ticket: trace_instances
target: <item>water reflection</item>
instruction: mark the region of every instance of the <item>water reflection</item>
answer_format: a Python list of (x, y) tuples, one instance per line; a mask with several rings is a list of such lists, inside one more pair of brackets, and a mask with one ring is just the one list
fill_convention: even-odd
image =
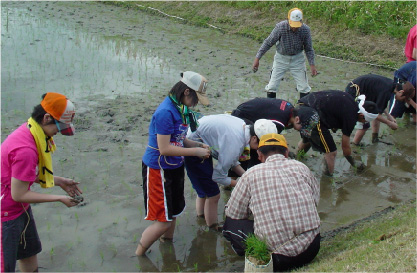
[(2, 11), (2, 59), (1, 68), (2, 112), (8, 112), (12, 109), (26, 109), (21, 117), (25, 117), (30, 113), (33, 102), (40, 100), (40, 96), (47, 91), (59, 91), (76, 101), (94, 94), (112, 98), (121, 94), (135, 94), (149, 91), (161, 82), (169, 82), (169, 73), (171, 68), (168, 64), (169, 60), (161, 58), (142, 46), (142, 42), (129, 40), (129, 37), (95, 35), (51, 18), (46, 15), (39, 17), (33, 14), (27, 9), (4, 7)]

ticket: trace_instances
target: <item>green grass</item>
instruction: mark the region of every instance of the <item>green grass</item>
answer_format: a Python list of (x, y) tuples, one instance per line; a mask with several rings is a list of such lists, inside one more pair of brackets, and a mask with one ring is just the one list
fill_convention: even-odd
[(413, 202), (400, 206), (383, 216), (371, 221), (359, 225), (351, 230), (343, 232), (328, 240), (322, 241), (320, 251), (317, 257), (311, 264), (300, 269), (297, 271), (310, 272), (337, 272), (360, 271), (375, 272), (379, 271), (390, 272), (416, 272), (416, 205), (415, 200)]

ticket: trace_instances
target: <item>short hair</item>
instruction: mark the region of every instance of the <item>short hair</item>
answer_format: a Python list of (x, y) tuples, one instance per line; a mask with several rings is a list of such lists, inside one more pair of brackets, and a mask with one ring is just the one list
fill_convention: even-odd
[(367, 112), (371, 114), (379, 114), (379, 110), (376, 104), (377, 103), (375, 103), (371, 101), (365, 101), (363, 105), (363, 107), (365, 110)]
[(263, 146), (257, 149), (266, 156), (268, 156), (272, 154), (278, 154), (285, 155), (287, 151), (287, 148), (283, 146), (271, 145), (265, 145), (267, 146)]
[[(43, 120), (45, 114), (47, 114), (47, 113), (40, 104), (39, 104), (35, 106), (32, 112), (31, 117), (39, 124), (41, 124)], [(47, 93), (44, 93), (42, 96), (42, 100), (43, 100)], [(52, 116), (51, 116), (53, 120), (51, 121), (54, 122), (54, 120)]]
[(178, 103), (181, 103), (181, 101), (184, 95), (184, 91), (187, 89), (191, 90), (190, 91), (190, 95), (192, 98), (192, 104), (193, 106), (197, 105), (198, 101), (198, 97), (196, 91), (190, 88), (184, 83), (181, 81), (179, 81), (173, 86), (169, 93), (169, 95), (173, 95), (176, 99)]

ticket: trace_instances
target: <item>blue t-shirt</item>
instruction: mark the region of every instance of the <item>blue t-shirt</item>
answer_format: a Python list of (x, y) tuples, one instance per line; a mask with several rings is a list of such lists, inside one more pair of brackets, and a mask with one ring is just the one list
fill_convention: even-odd
[(183, 156), (162, 156), (158, 150), (157, 139), (157, 134), (162, 135), (171, 135), (170, 141), (171, 145), (182, 147), (184, 147), (183, 143), (188, 129), (188, 124), (183, 124), (181, 116), (178, 110), (168, 96), (158, 107), (152, 117), (149, 127), (149, 132), (148, 145), (142, 159), (147, 166), (156, 169), (175, 169), (182, 166), (184, 160)]
[(416, 86), (416, 61), (412, 61), (403, 65), (402, 67), (395, 71), (394, 76), (394, 77), (405, 81), (409, 81), (415, 88)]

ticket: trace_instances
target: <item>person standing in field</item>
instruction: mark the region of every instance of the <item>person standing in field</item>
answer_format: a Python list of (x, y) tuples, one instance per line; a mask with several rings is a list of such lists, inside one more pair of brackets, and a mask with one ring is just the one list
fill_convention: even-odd
[(310, 92), (311, 88), (308, 83), (305, 60), (303, 50), (307, 57), (309, 63), (312, 77), (318, 74), (315, 64), (315, 55), (313, 47), (310, 29), (307, 25), (303, 23), (303, 14), (301, 10), (297, 8), (293, 8), (288, 13), (288, 19), (277, 23), (275, 27), (268, 37), (264, 41), (257, 53), (252, 66), (254, 73), (258, 70), (260, 58), (274, 45), (276, 45), (276, 51), (269, 83), (265, 87), (268, 98), (275, 98), (278, 91), (281, 80), (286, 72), (290, 71), (296, 83), (296, 89), (300, 94), (300, 98), (306, 95)]
[[(224, 237), (231, 242), (233, 248), (237, 254), (243, 256), (245, 252), (245, 239), (251, 233), (266, 240), (272, 254), (274, 272), (286, 271), (305, 265), (314, 259), (320, 248), (320, 220), (317, 209), (320, 197), (320, 184), (306, 165), (298, 161), (288, 159), (288, 146), (284, 136), (277, 134), (265, 134), (260, 139), (257, 152), (262, 163), (253, 167), (243, 174), (238, 184), (232, 192), (225, 211), (226, 219), (223, 230)], [(248, 218), (253, 214), (253, 220)]]
[(146, 251), (157, 239), (164, 240), (172, 240), (175, 230), (176, 218), (185, 210), (184, 185), (184, 156), (195, 156), (204, 159), (210, 157), (210, 151), (207, 145), (186, 138), (187, 131), (190, 126), (193, 131), (199, 126), (195, 113), (188, 108), (199, 104), (208, 105), (209, 101), (206, 94), (207, 80), (200, 74), (191, 71), (181, 72), (181, 80), (174, 85), (166, 98), (158, 107), (152, 117), (149, 127), (149, 134), (148, 145), (142, 159), (143, 194), (146, 212), (145, 220), (154, 221), (144, 231), (135, 252), (137, 256), (143, 256)]
[[(245, 149), (249, 150), (258, 148), (259, 139), (263, 134), (270, 133), (276, 133), (277, 129), (275, 125), (272, 121), (264, 119), (257, 120), (253, 125), (246, 125), (242, 119), (226, 114), (204, 116), (199, 120), (200, 124), (199, 128), (194, 132), (189, 132), (188, 137), (193, 140), (202, 142), (208, 145), (211, 150), (211, 157), (205, 160), (194, 156), (185, 158), (185, 164), (188, 176), (197, 194), (196, 203), (196, 208), (197, 216), (205, 219), (207, 226), (212, 229), (219, 231), (221, 228), (218, 223), (218, 202), (220, 198), (220, 192), (218, 184), (226, 186), (236, 186), (237, 180), (228, 176), (228, 171), (231, 169), (239, 178), (245, 171), (239, 163), (239, 159)], [(217, 164), (213, 165), (213, 158), (217, 160)]]
[[(53, 138), (58, 132), (64, 135), (73, 135), (75, 131), (72, 123), (75, 113), (75, 108), (72, 102), (63, 95), (58, 93), (49, 92), (43, 95), (41, 103), (34, 107), (31, 117), (23, 124), (8, 136), (1, 145), (1, 260), (1, 272), (15, 272), (17, 260), (19, 261), (20, 272), (38, 272), (37, 254), (43, 250), (32, 213), (30, 203), (60, 202), (69, 207), (76, 206), (80, 199), (74, 198), (82, 193), (78, 186), (79, 183), (71, 179), (55, 176), (53, 170), (52, 153), (57, 149)], [(55, 186), (60, 186), (70, 196), (39, 193), (30, 190), (33, 183), (39, 183), (42, 188), (49, 188)]]
[(416, 61), (417, 41), (417, 25), (414, 25), (410, 30), (408, 34), (404, 50), (404, 53), (407, 59), (406, 63), (407, 62), (408, 63), (412, 61)]

